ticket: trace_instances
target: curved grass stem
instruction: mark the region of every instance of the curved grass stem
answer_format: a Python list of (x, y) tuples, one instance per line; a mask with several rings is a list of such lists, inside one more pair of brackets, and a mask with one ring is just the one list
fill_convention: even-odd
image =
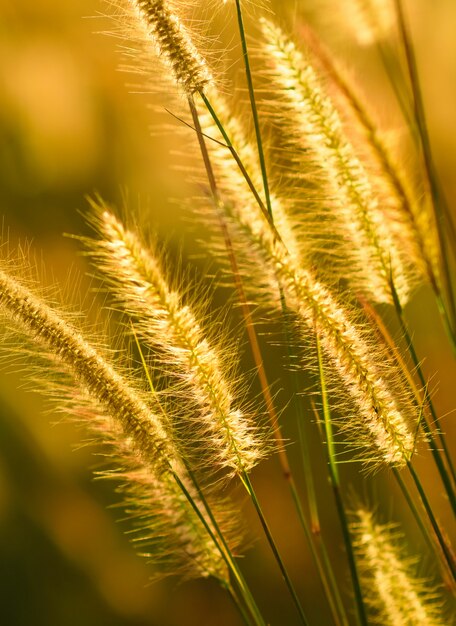
[(437, 554), (438, 560), (441, 565), (441, 569), (442, 577), (447, 588), (452, 590), (453, 595), (456, 591), (456, 585), (449, 567), (444, 553), (436, 535), (432, 528), (432, 535), (428, 526), (423, 519), (421, 514), (414, 502), (411, 494), (406, 484), (397, 468), (393, 468), (393, 473), (408, 506), (415, 520), (430, 551)]
[[(178, 475), (174, 473), (174, 478), (203, 525), (220, 552), (229, 570), (233, 576), (245, 602), (248, 607), (251, 614), (255, 621), (256, 626), (266, 626), (265, 622), (248, 587), (244, 578), (237, 565), (218, 525), (195, 477), (191, 473), (192, 482), (196, 489), (200, 498), (202, 498), (203, 505), (214, 528), (214, 531), (201, 512)], [(245, 612), (242, 612), (243, 617)]]
[[(444, 453), (445, 457), (453, 482), (451, 480), (437, 444), (429, 422), (423, 412), (422, 421), (422, 427), (429, 442), (431, 452), (442, 480), (454, 514), (456, 514), (456, 497), (453, 484), (456, 482), (456, 476), (454, 467), (444, 434), (437, 429), (437, 434)], [(412, 339), (403, 315), (403, 310), (393, 283), (391, 280), (391, 287), (394, 304), (399, 323), (411, 357), (423, 389), (424, 396), (423, 400), (423, 404), (427, 406), (430, 412), (435, 426), (438, 424), (438, 417), (433, 404), (428, 388)]]
[(251, 499), (258, 516), (265, 535), (281, 572), (283, 578), (289, 591), (300, 617), (301, 622), (304, 626), (308, 625), (308, 622), (295, 589), (277, 547), (262, 510), (248, 474), (245, 471), (241, 478), (242, 482)]
[(253, 622), (252, 622), (251, 618), (240, 601), (233, 587), (229, 584), (222, 585), (230, 596), (235, 606), (239, 612), (244, 622), (245, 626), (253, 626)]
[(244, 25), (243, 15), (241, 5), (241, 0), (236, 0), (236, 10), (240, 37), (242, 49), (245, 71), (254, 126), (256, 138), (258, 154), (262, 176), (265, 196), (267, 209), (270, 216), (272, 219), (272, 210), (269, 186), (265, 157), (257, 107), (249, 56)]
[(445, 558), (454, 580), (456, 580), (456, 565), (454, 556), (451, 549), (442, 533), (441, 529), (432, 509), (432, 507), (427, 497), (418, 475), (410, 462), (408, 462), (407, 467), (414, 482), (419, 495), (433, 529), (437, 537)]
[[(209, 519), (210, 525), (203, 515), (186, 487), (178, 475), (174, 472), (173, 477), (219, 551), (227, 567), (234, 579), (244, 601), (254, 620), (255, 626), (266, 626), (266, 625), (246, 582), (236, 562), (203, 492), (195, 476), (187, 462), (183, 459), (184, 466)], [(137, 348), (139, 352), (143, 369), (151, 392), (156, 397), (159, 408), (163, 411), (161, 404), (156, 396), (155, 389), (144, 354), (133, 324), (131, 324), (133, 334)], [(236, 594), (232, 586), (224, 581), (220, 581), (223, 587), (228, 591), (239, 610), (247, 626), (251, 626), (253, 624)]]
[[(447, 250), (448, 242), (445, 234), (444, 221), (452, 222), (440, 184), (435, 167), (427, 124), (422, 92), (413, 43), (405, 15), (402, 0), (394, 0), (397, 20), (403, 49), (405, 56), (412, 94), (412, 100), (415, 119), (419, 135), (422, 150), (424, 169), (432, 201), (441, 252), (441, 266), (443, 283), (452, 323), (453, 334), (456, 327), (456, 304)], [(456, 243), (452, 241), (453, 249)]]
[[(297, 595), (273, 539), (266, 521), (263, 514), (247, 473), (245, 470), (241, 477), (243, 483), (252, 500), (259, 517), (267, 538), (292, 597), (304, 626), (308, 624)], [(204, 161), (210, 184), (214, 201), (218, 207), (220, 202), (215, 179), (207, 150), (204, 143), (204, 139), (201, 130), (195, 105), (192, 98), (189, 98), (189, 103), (193, 119), (197, 132)], [(238, 286), (243, 294), (243, 288), (233, 251), (231, 246), (227, 229), (225, 223), (224, 230), (225, 240), (230, 257), (232, 266), (235, 271), (234, 275)], [(252, 327), (251, 320), (248, 326)], [(245, 306), (248, 306), (245, 301)]]
[(355, 597), (358, 624), (361, 626), (368, 626), (366, 610), (365, 606), (351, 538), (350, 534), (348, 521), (340, 488), (340, 481), (338, 469), (335, 460), (335, 451), (330, 410), (327, 393), (323, 362), (323, 358), (318, 333), (316, 333), (316, 341), (322, 404), (327, 445), (330, 479), (345, 545), (352, 581)]
[(334, 621), (348, 626), (348, 620), (335, 576), (321, 532), (316, 492), (307, 434), (304, 429), (305, 419), (301, 401), (298, 397), (299, 387), (296, 374), (292, 366), (293, 357), (292, 352), (292, 345), (290, 339), (289, 314), (284, 295), (281, 289), (281, 298), (283, 325), (292, 385), (293, 389), (293, 403), (296, 416), (301, 456), (304, 472), (304, 480), (310, 516), (310, 528), (303, 512), (301, 502), (293, 478), (290, 483), (290, 488), (297, 511), (322, 581)]

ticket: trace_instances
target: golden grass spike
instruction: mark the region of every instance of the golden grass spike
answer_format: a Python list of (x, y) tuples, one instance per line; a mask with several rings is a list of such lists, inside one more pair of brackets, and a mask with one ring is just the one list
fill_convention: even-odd
[[(401, 302), (405, 302), (416, 280), (417, 271), (411, 264), (409, 251), (401, 249), (401, 240), (397, 233), (399, 216), (383, 203), (377, 195), (363, 166), (345, 135), (340, 116), (329, 98), (322, 89), (319, 78), (313, 68), (279, 27), (265, 19), (261, 20), (263, 35), (262, 52), (269, 66), (268, 77), (272, 80), (280, 98), (275, 104), (285, 129), (304, 151), (302, 165), (314, 167), (322, 185), (321, 203), (322, 211), (332, 210), (333, 218), (326, 227), (336, 232), (328, 232), (328, 238), (341, 239), (344, 243), (341, 252), (347, 260), (346, 264), (347, 276), (354, 288), (379, 302), (392, 302), (391, 283), (392, 278)], [(324, 228), (325, 220), (319, 224)]]
[[(125, 22), (125, 28), (132, 30), (132, 37), (141, 39), (142, 47), (147, 51), (152, 45), (154, 54), (161, 58), (165, 65), (173, 75), (174, 79), (186, 93), (192, 93), (204, 90), (212, 78), (211, 72), (204, 58), (200, 55), (179, 15), (174, 3), (167, 0), (110, 0), (111, 4), (125, 12), (123, 18)], [(150, 74), (150, 67), (146, 70)]]
[[(363, 423), (363, 428), (353, 428), (353, 442), (364, 459), (386, 464), (403, 465), (410, 459), (414, 448), (414, 438), (407, 423), (416, 419), (407, 399), (396, 397), (396, 389), (400, 387), (398, 374), (394, 366), (385, 356), (384, 352), (373, 346), (361, 328), (351, 320), (350, 314), (316, 278), (313, 272), (300, 262), (299, 257), (287, 248), (294, 249), (296, 245), (291, 230), (276, 235), (255, 200), (245, 192), (246, 184), (242, 175), (233, 162), (229, 151), (219, 144), (214, 144), (211, 153), (215, 173), (224, 183), (221, 188), (223, 192), (230, 187), (224, 207), (232, 223), (243, 238), (244, 248), (256, 254), (261, 260), (259, 264), (260, 271), (278, 279), (285, 293), (287, 306), (297, 314), (305, 327), (312, 332), (316, 328), (319, 333), (325, 354), (331, 361), (357, 409), (357, 413)], [(202, 125), (205, 133), (221, 142), (213, 123), (208, 116), (202, 116)], [(227, 129), (233, 123), (230, 116), (226, 113)], [(346, 425), (349, 429), (354, 420), (346, 420)], [(369, 458), (366, 450), (376, 450)], [(234, 134), (230, 139), (237, 150)]]
[(393, 524), (378, 524), (374, 514), (366, 508), (358, 507), (354, 512), (351, 527), (354, 539), (366, 600), (375, 615), (375, 622), (384, 626), (443, 626), (449, 622), (445, 620), (442, 609), (443, 603), (437, 591), (428, 580), (418, 578), (416, 574), (417, 559), (404, 556), (403, 542), (404, 537)]
[(362, 46), (370, 46), (389, 37), (394, 29), (395, 22), (394, 9), (392, 5), (392, 0), (348, 0), (344, 5), (344, 9), (342, 14), (345, 22), (352, 32), (357, 43)]
[[(226, 582), (227, 578), (226, 568), (218, 550), (175, 479), (177, 475), (198, 505), (198, 500), (177, 449), (168, 431), (168, 427), (153, 406), (103, 354), (87, 342), (78, 330), (27, 288), (0, 267), (0, 311), (30, 337), (40, 359), (46, 358), (46, 370), (40, 374), (44, 385), (48, 368), (59, 374), (55, 385), (51, 380), (46, 391), (55, 394), (73, 414), (84, 421), (90, 430), (98, 434), (107, 445), (110, 457), (115, 458), (123, 469), (102, 473), (124, 481), (123, 490), (127, 495), (126, 507), (141, 511), (141, 524), (135, 542), (139, 545), (154, 546), (149, 555), (160, 569), (195, 577), (215, 576)], [(62, 370), (71, 376), (73, 382), (65, 386), (61, 379)]]
[(185, 428), (195, 447), (199, 449), (203, 458), (207, 458), (212, 471), (227, 470), (230, 475), (250, 470), (264, 455), (252, 423), (240, 409), (235, 407), (233, 384), (229, 381), (229, 370), (232, 366), (217, 348), (207, 339), (195, 314), (189, 306), (184, 304), (181, 294), (170, 287), (156, 254), (144, 246), (137, 234), (127, 229), (111, 212), (102, 205), (97, 208), (96, 227), (101, 236), (100, 240), (90, 241), (89, 245), (95, 257), (97, 266), (126, 311), (135, 318), (135, 327), (145, 343), (165, 353), (165, 367), (182, 381), (178, 391), (197, 408), (194, 414), (189, 413), (184, 419), (189, 422)]
[(381, 188), (382, 196), (395, 211), (397, 218), (397, 238), (409, 253), (414, 265), (425, 280), (438, 290), (439, 250), (435, 223), (430, 210), (423, 201), (418, 201), (407, 183), (405, 173), (399, 164), (397, 158), (377, 127), (361, 97), (341, 67), (307, 24), (303, 22), (299, 26), (299, 31), (318, 66), (329, 79), (349, 110), (349, 116), (357, 126), (369, 159), (372, 163), (372, 169)]

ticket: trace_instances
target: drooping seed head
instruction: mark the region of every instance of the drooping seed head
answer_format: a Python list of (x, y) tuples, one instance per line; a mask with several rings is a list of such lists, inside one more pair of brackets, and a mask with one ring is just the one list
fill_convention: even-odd
[[(219, 180), (226, 181), (221, 188), (228, 199), (223, 206), (247, 253), (258, 255), (252, 265), (254, 272), (271, 276), (270, 289), (274, 289), (273, 276), (283, 289), (288, 307), (298, 315), (301, 330), (318, 332), (324, 352), (329, 362), (328, 370), (335, 370), (337, 388), (343, 387), (344, 394), (349, 396), (356, 409), (344, 408), (346, 431), (352, 430), (350, 438), (360, 457), (378, 464), (404, 465), (413, 454), (415, 441), (409, 425), (416, 419), (407, 399), (397, 395), (400, 376), (395, 367), (368, 338), (362, 327), (353, 321), (351, 312), (341, 303), (315, 275), (314, 271), (293, 251), (299, 248), (290, 228), (282, 230), (277, 223), (278, 237), (274, 232), (254, 198), (247, 193), (244, 177), (234, 164), (229, 151), (217, 144), (211, 149), (209, 144), (213, 165)], [(202, 116), (203, 131), (210, 136), (222, 141), (209, 117)], [(239, 154), (250, 154), (245, 148), (236, 144), (236, 137), (234, 133), (230, 138)], [(232, 115), (226, 114), (226, 129), (233, 126)], [(219, 107), (218, 111), (224, 114), (224, 107)]]
[[(177, 481), (177, 476), (193, 501), (204, 513), (204, 509), (186, 471), (185, 466), (169, 431), (169, 425), (156, 409), (153, 402), (149, 403), (143, 393), (97, 349), (91, 345), (73, 325), (15, 278), (0, 267), (0, 313), (15, 323), (32, 342), (29, 352), (34, 348), (41, 361), (46, 360), (45, 372), (35, 376), (34, 381), (41, 378), (44, 389), (64, 403), (65, 409), (82, 421), (90, 431), (98, 435), (107, 448), (109, 458), (117, 461), (122, 469), (102, 473), (108, 477), (122, 478), (124, 482), (122, 490), (127, 496), (124, 504), (129, 510), (142, 513), (133, 517), (139, 522), (136, 542), (149, 547), (151, 559), (162, 572), (198, 577), (216, 576), (222, 580), (227, 581), (226, 567), (218, 549)], [(57, 382), (48, 381), (49, 370), (55, 372)], [(62, 373), (70, 376), (67, 384), (62, 378)]]
[(127, 0), (137, 19), (150, 38), (150, 42), (155, 48), (157, 54), (169, 68), (173, 75), (176, 82), (188, 93), (203, 91), (211, 80), (211, 73), (205, 61), (196, 48), (186, 28), (180, 19), (176, 11), (168, 0)]
[(95, 208), (97, 212), (96, 227), (102, 237), (98, 240), (88, 242), (103, 277), (109, 284), (119, 303), (133, 316), (136, 331), (146, 345), (159, 350), (165, 360), (164, 365), (171, 374), (180, 378), (179, 393), (194, 404), (195, 412), (187, 411), (183, 427), (196, 448), (201, 449), (201, 458), (207, 458), (212, 471), (226, 470), (230, 475), (250, 470), (264, 454), (250, 419), (236, 406), (234, 386), (230, 380), (232, 366), (226, 366), (223, 350), (215, 346), (205, 335), (200, 323), (191, 307), (183, 302), (183, 296), (170, 286), (156, 254), (153, 250), (144, 246), (136, 233), (128, 229), (108, 210), (101, 206)]
[(358, 507), (354, 513), (351, 525), (361, 578), (367, 604), (372, 608), (376, 623), (386, 626), (442, 626), (448, 622), (443, 615), (443, 601), (430, 581), (418, 578), (416, 574), (416, 565), (418, 560), (404, 555), (404, 537), (393, 524), (381, 524), (377, 522), (373, 513), (365, 507)]
[[(302, 155), (295, 171), (289, 175), (299, 177), (299, 168), (314, 170), (318, 185), (320, 214), (311, 215), (311, 219), (319, 219), (320, 230), (327, 233), (328, 239), (338, 251), (345, 276), (353, 288), (378, 302), (393, 302), (391, 280), (401, 301), (405, 303), (416, 280), (417, 271), (408, 249), (402, 249), (401, 229), (407, 227), (400, 212), (387, 205), (379, 196), (353, 146), (348, 140), (340, 115), (322, 86), (318, 75), (310, 63), (278, 26), (264, 18), (261, 22), (264, 35), (263, 54), (269, 68), (267, 75), (273, 83), (278, 97), (274, 108), (293, 141), (298, 154)], [(310, 249), (315, 244), (310, 237), (305, 240)]]

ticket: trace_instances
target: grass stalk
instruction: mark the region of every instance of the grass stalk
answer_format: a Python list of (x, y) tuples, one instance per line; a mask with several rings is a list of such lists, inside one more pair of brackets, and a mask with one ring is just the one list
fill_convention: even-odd
[(249, 56), (244, 25), (243, 15), (241, 5), (241, 0), (236, 0), (236, 10), (244, 63), (245, 71), (254, 126), (259, 160), (262, 176), (267, 209), (270, 216), (272, 219), (272, 210), (268, 178), (264, 151), (258, 112)]
[(293, 390), (293, 403), (298, 429), (299, 445), (303, 467), (303, 473), (310, 518), (310, 529), (303, 512), (301, 502), (294, 481), (290, 485), (293, 498), (296, 507), (322, 581), (334, 620), (347, 626), (348, 621), (335, 576), (321, 531), (317, 499), (307, 435), (305, 431), (305, 417), (301, 402), (298, 396), (299, 386), (296, 373), (292, 366), (293, 357), (290, 338), (289, 315), (284, 296), (281, 291), (282, 317), (291, 379)]
[[(173, 472), (173, 477), (219, 551), (233, 577), (246, 605), (255, 621), (256, 626), (266, 626), (263, 618), (259, 610), (247, 584), (235, 560), (209, 504), (194, 473), (189, 466), (185, 459), (182, 459), (188, 475), (204, 508), (210, 522), (209, 524), (180, 478), (177, 474)], [(163, 414), (163, 408), (157, 397), (154, 386), (144, 354), (133, 324), (130, 324), (140, 357), (142, 366), (151, 392), (154, 396)], [(224, 588), (228, 591), (239, 610), (246, 624), (251, 624), (250, 619), (231, 585), (224, 584)]]
[(281, 572), (283, 578), (289, 591), (300, 617), (301, 622), (303, 626), (307, 626), (308, 622), (295, 589), (275, 542), (266, 519), (264, 515), (248, 474), (245, 472), (241, 479), (244, 486), (251, 499), (258, 516), (265, 535)]
[[(260, 520), (261, 524), (271, 548), (280, 570), (289, 590), (301, 619), (304, 626), (308, 624), (303, 610), (293, 585), (276, 546), (247, 473), (244, 471), (241, 479), (248, 493), (251, 498)], [(189, 104), (194, 124), (197, 131), (200, 146), (209, 180), (214, 201), (220, 207), (220, 199), (218, 194), (216, 182), (199, 122), (197, 111), (192, 97), (189, 97)], [(229, 235), (225, 224), (224, 228), (225, 240), (228, 246), (232, 267), (236, 268), (235, 277), (238, 287), (243, 295), (242, 283), (239, 272), (237, 270), (237, 265), (229, 238)], [(248, 327), (253, 328), (249, 312), (249, 319)], [(245, 306), (249, 307), (244, 297)], [(287, 474), (292, 474), (289, 470)], [(256, 344), (259, 349), (258, 343)]]
[[(338, 621), (337, 612), (344, 623), (347, 623), (343, 605), (338, 590), (329, 560), (325, 558), (325, 566), (321, 561), (312, 538), (318, 534), (322, 548), (325, 554), (326, 550), (318, 530), (310, 532), (307, 521), (303, 513), (301, 503), (282, 442), (280, 429), (267, 382), (263, 363), (249, 311), (247, 309), (246, 326), (254, 331), (250, 342), (260, 378), (261, 385), (273, 426), (275, 438), (279, 445), (279, 452), (284, 475), (288, 482), (295, 505), (314, 558), (334, 618)], [(269, 220), (275, 231), (268, 178), (257, 106), (244, 25), (243, 15), (240, 0), (236, 0), (236, 10), (252, 116), (254, 124), (258, 153)], [(233, 155), (242, 173), (254, 195), (262, 208), (262, 202), (232, 144), (214, 110), (204, 93), (200, 93), (206, 106)], [(308, 489), (312, 526), (319, 529), (319, 525), (315, 491), (310, 463), (306, 462), (309, 457), (303, 451), (305, 467), (306, 485)], [(290, 350), (286, 302), (280, 286), (282, 313), (284, 321), (287, 349)], [(301, 446), (304, 439), (301, 423), (304, 417), (298, 403), (295, 402), (299, 427)], [(297, 393), (296, 379), (292, 373), (293, 384)]]
[[(421, 514), (417, 508), (410, 493), (397, 468), (392, 467), (393, 473), (397, 481), (405, 499), (421, 531), (426, 542), (436, 553), (437, 558), (441, 566), (443, 579), (447, 581), (447, 586), (454, 590), (456, 586), (451, 577), (452, 575), (438, 536), (432, 527), (432, 532), (423, 519)], [(404, 375), (414, 394), (415, 403), (416, 407), (420, 409), (420, 420), (418, 427), (426, 428), (423, 423), (424, 413), (422, 409), (427, 404), (426, 395), (423, 399), (408, 368), (388, 330), (375, 310), (366, 302), (362, 302), (363, 306), (369, 317), (377, 327), (391, 354), (398, 364)], [(428, 393), (423, 377), (422, 384), (426, 394)], [(434, 447), (438, 456), (440, 451), (436, 448), (434, 440)], [(420, 367), (418, 361), (416, 366)], [(408, 337), (407, 341), (412, 340)], [(426, 514), (426, 509), (423, 508)]]
[(447, 588), (451, 590), (453, 594), (456, 592), (456, 585), (454, 581), (444, 553), (436, 535), (434, 531), (431, 533), (415, 503), (411, 494), (406, 484), (397, 468), (393, 468), (393, 474), (399, 486), (403, 496), (415, 520), (428, 547), (431, 552), (436, 552), (440, 566), (442, 577)]
[[(219, 551), (227, 566), (234, 578), (245, 602), (255, 620), (256, 626), (267, 626), (261, 614), (240, 570), (237, 565), (214, 517), (211, 509), (203, 495), (201, 489), (193, 474), (192, 477), (192, 483), (196, 488), (199, 496), (203, 498), (203, 504), (212, 524), (217, 533), (217, 537), (186, 488), (177, 474), (173, 476), (182, 491)], [(242, 612), (243, 617), (245, 612)]]
[(233, 157), (240, 171), (263, 214), (268, 221), (276, 236), (280, 239), (280, 236), (275, 228), (272, 218), (272, 213), (269, 212), (253, 183), (245, 168), (230, 139), (226, 132), (224, 127), (214, 108), (206, 95), (202, 92), (199, 93), (208, 111), (226, 143), (227, 148)]
[(413, 107), (422, 149), (424, 169), (432, 200), (441, 252), (441, 266), (443, 282), (451, 317), (453, 333), (456, 327), (456, 304), (447, 250), (447, 240), (445, 236), (444, 227), (445, 212), (443, 208), (446, 203), (438, 179), (434, 162), (424, 106), (420, 81), (413, 42), (405, 16), (402, 0), (394, 0), (397, 19), (401, 40), (405, 56), (411, 86)]
[(348, 521), (340, 488), (340, 479), (335, 457), (335, 451), (330, 408), (327, 393), (323, 362), (323, 358), (318, 333), (316, 333), (316, 339), (319, 374), (324, 422), (327, 444), (328, 463), (329, 467), (330, 479), (337, 511), (341, 526), (355, 597), (357, 619), (359, 626), (368, 626), (366, 610), (364, 603), (359, 576), (357, 569), (352, 541), (350, 534)]
[[(411, 336), (404, 318), (403, 309), (399, 300), (393, 281), (391, 281), (391, 288), (394, 306), (406, 344), (422, 386), (424, 395), (424, 404), (428, 407), (437, 430), (437, 434), (445, 456), (453, 481), (456, 482), (456, 477), (454, 468), (444, 434), (437, 428), (438, 421), (438, 417), (433, 404), (428, 388)], [(456, 497), (453, 485), (438, 448), (429, 422), (423, 413), (422, 426), (425, 434), (429, 442), (431, 452), (442, 480), (454, 514), (456, 514)]]
[(254, 626), (250, 616), (245, 609), (243, 605), (240, 601), (235, 591), (232, 586), (228, 584), (224, 584), (223, 586), (228, 593), (233, 602), (234, 605), (241, 615), (245, 626)]
[[(345, 611), (340, 596), (330, 562), (327, 556), (326, 549), (319, 533), (311, 531), (303, 511), (299, 496), (284, 447), (277, 416), (271, 396), (259, 345), (248, 305), (227, 229), (226, 224), (223, 224), (225, 243), (228, 250), (231, 262), (232, 272), (234, 276), (252, 351), (275, 439), (278, 446), (279, 457), (284, 477), (287, 482), (302, 526), (320, 576), (323, 587), (336, 623), (341, 619), (344, 624), (346, 623)], [(221, 133), (242, 174), (275, 234), (281, 239), (275, 228), (272, 211), (266, 210), (262, 201), (232, 144), (221, 122), (206, 95), (202, 92), (201, 97), (206, 107)], [(313, 486), (311, 467), (307, 464), (308, 472), (306, 481), (313, 493), (309, 500), (312, 519), (316, 519), (316, 509), (315, 490)], [(285, 321), (287, 312), (283, 291), (280, 287), (282, 312)], [(321, 551), (326, 557), (323, 564), (314, 541), (318, 534)], [(266, 170), (261, 169), (266, 178), (266, 188), (268, 189)], [(291, 349), (287, 331), (287, 348)], [(294, 379), (295, 392), (297, 392), (296, 382)], [(269, 201), (268, 209), (272, 208)], [(298, 415), (298, 422), (302, 422)]]
[(456, 565), (454, 556), (451, 549), (442, 533), (438, 522), (435, 516), (431, 505), (427, 497), (418, 475), (411, 462), (407, 462), (407, 467), (409, 471), (417, 490), (430, 522), (437, 537), (445, 558), (454, 580), (456, 580)]

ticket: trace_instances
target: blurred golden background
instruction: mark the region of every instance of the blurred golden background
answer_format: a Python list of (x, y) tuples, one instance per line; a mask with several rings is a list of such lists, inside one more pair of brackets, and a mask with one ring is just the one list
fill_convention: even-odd
[[(147, 214), (149, 223), (177, 254), (194, 252), (195, 231), (189, 233), (179, 201), (189, 190), (172, 166), (179, 139), (171, 132), (149, 132), (157, 120), (166, 120), (160, 95), (133, 94), (132, 78), (117, 70), (122, 58), (118, 40), (100, 33), (110, 28), (107, 5), (100, 1), (0, 0), (0, 209), (4, 239), (14, 249), (18, 242), (31, 241), (46, 271), (46, 281), (62, 284), (72, 297), (72, 277), (77, 273), (82, 294), (91, 287), (78, 243), (62, 234), (88, 232), (83, 215), (87, 210), (85, 196), (98, 192), (109, 201), (121, 205), (125, 196)], [(77, 447), (81, 434), (55, 414), (43, 414), (49, 407), (35, 394), (18, 389), (20, 375), (0, 375), (0, 622), (6, 626), (155, 626), (239, 625), (236, 610), (212, 581), (179, 584), (174, 579), (148, 585), (149, 567), (136, 555), (122, 532), (129, 525), (114, 522), (119, 513), (108, 508), (118, 500), (110, 484), (93, 481), (90, 469), (98, 464), (92, 450)], [(435, 158), (451, 208), (456, 208), (456, 9), (455, 0), (410, 0), (407, 4), (415, 38)], [(386, 131), (405, 138), (401, 158), (411, 160), (404, 126), (374, 48), (359, 48), (338, 0), (278, 0), (274, 8), (289, 21), (306, 17), (327, 44), (347, 65)], [(321, 593), (275, 458), (256, 469), (254, 479), (272, 527), (310, 615), (323, 626), (330, 620), (321, 603)], [(406, 309), (426, 374), (430, 377), (442, 426), (454, 451), (455, 366), (429, 293), (423, 288)], [(260, 605), (275, 625), (292, 626), (296, 618), (266, 546), (258, 540), (242, 562)], [(373, 488), (384, 509), (409, 529), (414, 553), (422, 549), (419, 537), (388, 474), (384, 472), (363, 491)], [(347, 576), (341, 556), (341, 542), (321, 462), (317, 481), (322, 497), (325, 531), (334, 537), (332, 558), (341, 577)], [(225, 18), (231, 7), (201, 0), (202, 15), (216, 14), (212, 28), (229, 47), (228, 58), (239, 58), (233, 22)], [(456, 537), (434, 468), (423, 457), (420, 468), (448, 534)], [(286, 407), (289, 391), (280, 380), (283, 354), (265, 344), (279, 406)], [(291, 442), (297, 437), (289, 409), (283, 412), (284, 433)], [(344, 481), (360, 485), (359, 466), (343, 467)], [(254, 536), (259, 533), (253, 513), (247, 506), (246, 518)], [(226, 61), (232, 75), (240, 82), (240, 65)], [(298, 456), (291, 443), (290, 456)], [(421, 567), (426, 574), (426, 556)]]

